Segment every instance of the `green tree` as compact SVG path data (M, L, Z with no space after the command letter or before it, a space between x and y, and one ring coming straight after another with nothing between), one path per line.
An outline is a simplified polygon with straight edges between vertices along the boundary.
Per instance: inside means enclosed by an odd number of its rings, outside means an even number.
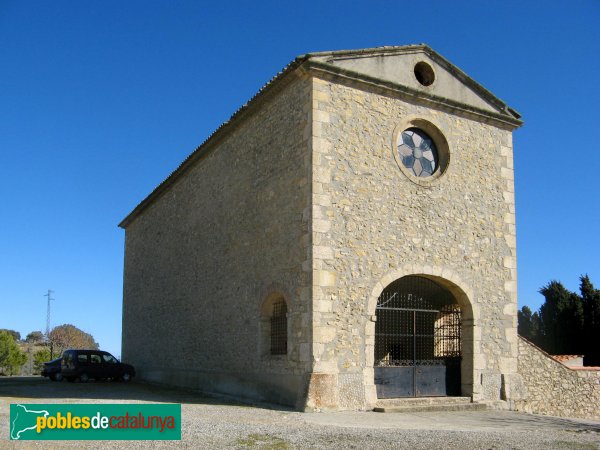
M13 337L15 341L20 341L21 339L21 337L20 332L14 330L6 329L0 329L0 331L4 331L8 333Z
M40 374L43 368L44 362L50 361L51 357L50 349L48 347L44 347L34 353L33 358L33 374Z
M44 341L44 336L41 331L33 331L28 334L27 335L25 341L28 343L36 344Z
M59 356L65 349L98 349L98 345L91 334L89 334L70 324L63 324L52 329L49 334L49 340L53 348L53 355Z
M553 280L538 291L546 298L540 309L541 335L540 341L542 348L551 354L583 354L583 324L584 320L582 299L576 294L566 289L560 282Z
M580 277L580 289L583 305L584 321L583 328L584 356L585 354L584 364L590 366L596 366L600 364L600 290L595 289L588 276L584 275Z
M27 360L27 357L25 353L21 351L17 343L12 334L11 334L5 330L0 330L0 371L6 375L13 375L18 373Z
M523 306L521 310L518 313L518 330L519 334L531 342L537 345L540 345L540 318L538 312L532 313L531 309L527 306Z

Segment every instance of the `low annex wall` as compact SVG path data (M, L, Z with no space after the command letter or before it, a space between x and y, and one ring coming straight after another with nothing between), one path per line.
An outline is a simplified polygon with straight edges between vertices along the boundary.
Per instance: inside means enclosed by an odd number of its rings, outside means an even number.
M519 336L519 352L518 369L528 393L525 400L515 401L516 410L532 413L577 418L600 419L600 368L586 369L571 369L558 362L545 352Z

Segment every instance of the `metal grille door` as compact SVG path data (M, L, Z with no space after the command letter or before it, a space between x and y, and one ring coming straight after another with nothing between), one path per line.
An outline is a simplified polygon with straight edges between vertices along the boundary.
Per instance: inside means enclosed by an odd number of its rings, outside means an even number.
M375 347L375 382L379 398L426 396L460 395L460 366L461 352L460 343L461 321L460 309L451 293L431 280L417 276L408 276L395 281L384 290L378 299Z

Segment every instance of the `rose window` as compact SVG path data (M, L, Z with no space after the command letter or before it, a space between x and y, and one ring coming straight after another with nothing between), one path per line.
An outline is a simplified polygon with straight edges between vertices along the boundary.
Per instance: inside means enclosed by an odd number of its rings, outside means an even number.
M414 175L418 177L428 177L433 175L437 169L439 164L437 148L430 136L420 129L412 127L407 129L401 133L400 141L398 145L398 152L404 166Z

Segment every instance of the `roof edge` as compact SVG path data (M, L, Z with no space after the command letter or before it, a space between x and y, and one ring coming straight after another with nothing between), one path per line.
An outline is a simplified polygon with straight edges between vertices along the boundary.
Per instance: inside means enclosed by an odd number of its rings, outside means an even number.
M337 50L331 51L311 52L299 56L299 58L324 57L327 56L345 56L369 54L375 54L379 53L383 54L388 53L406 52L423 50L427 49L432 50L427 44L411 44L403 46L384 46L350 50Z
M308 53L300 56L305 58L342 57L360 56L384 54L401 54L419 52L424 52L458 79L472 89L484 99L494 106L517 119L521 119L521 115L513 108L509 107L506 103L469 76L459 68L429 46L423 43L403 46L389 46L352 50L329 51Z
M384 80L320 61L308 60L306 63L307 68L312 71L323 74L327 74L332 77L339 77L348 79L387 90L396 92L410 98L437 108L449 109L467 114L480 120L484 117L488 122L491 121L504 126L508 126L513 129L520 127L524 123L521 120L506 112L502 113L490 111L462 103L454 100L420 91L395 82Z
M201 159L209 152L211 147L217 143L231 132L239 119L249 113L257 106L259 101L264 98L266 94L286 87L280 83L285 78L290 75L304 63L306 59L304 56L299 56L292 61L270 80L252 97L232 114L229 119L220 125L199 145L195 149L192 153L188 155L178 167L174 170L119 223L118 227L125 229L134 221L136 217L146 209L151 203L162 195L177 179L191 168L196 161Z
M508 104L495 95L490 91L469 76L458 67L444 57L428 46L424 44L424 50L439 64L443 66L451 73L481 95L484 99L489 101L495 106L502 110L507 114L512 115L515 119L519 119L523 116L514 109L508 106Z

